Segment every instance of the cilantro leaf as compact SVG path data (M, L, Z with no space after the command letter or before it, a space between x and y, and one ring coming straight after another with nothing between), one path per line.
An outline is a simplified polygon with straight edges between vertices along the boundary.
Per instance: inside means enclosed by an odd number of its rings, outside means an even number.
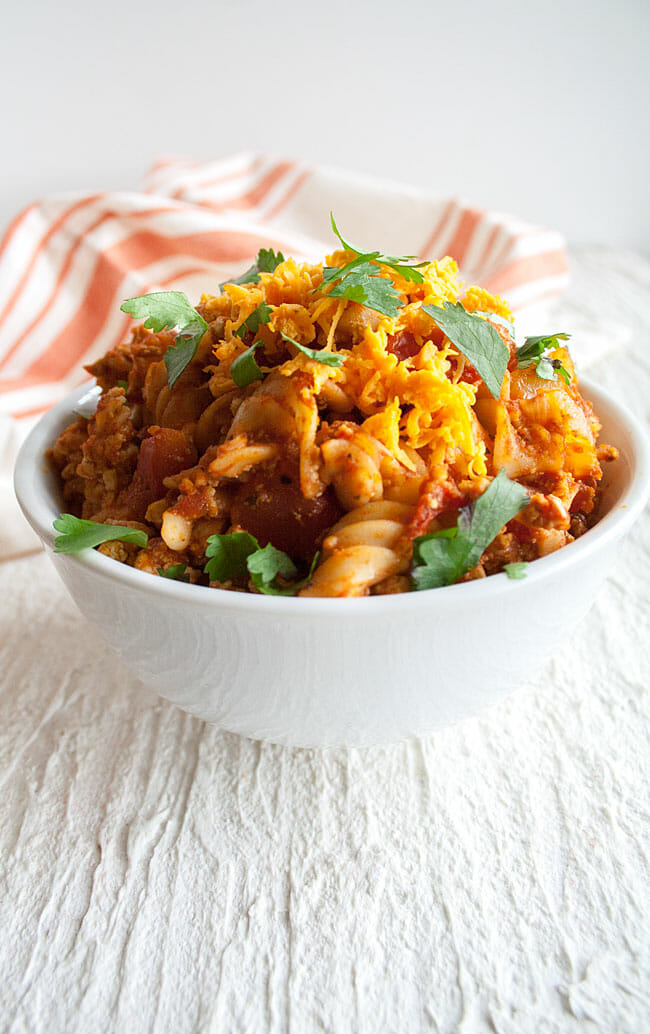
M502 469L485 491L475 502L461 509L456 527L418 537L413 542L413 562L412 579L417 590L436 588L456 582L478 563L483 553L503 527L529 504L529 497L525 489L516 482L510 480Z
M339 231L332 212L330 212L330 222L333 231L343 246L345 250L353 252L358 256L367 257L371 256L379 262L392 268L396 268L401 272L403 266L411 274L415 271L416 275L412 277L415 282L422 282L423 279L422 274L417 273L417 269L428 264L426 260L424 260L412 265L410 261L418 256L413 255L403 256L395 256L385 255L380 252L365 253L348 242L345 241ZM402 271L401 275L406 276ZM406 274L407 279L411 278Z
M323 283L320 290L323 290L323 284L329 284L342 278L348 276L351 272L355 271L365 276L372 276L377 275L378 271L377 267L372 264L372 260L379 255L378 251L373 253L361 254L346 264L342 267L323 267Z
M163 568L157 568L157 573L162 577L183 582L190 582L190 576L186 572L187 565L184 562L179 564L169 566L166 570Z
M338 297L357 302L392 318L396 317L400 308L403 304L400 295L391 280L379 275L379 271L377 267L364 262L343 275L327 292L332 297Z
M269 323L272 312L272 307L265 302L261 302L250 314L237 330L233 333L243 339L247 331L256 334L260 326Z
M489 322L465 310L461 303L446 302L443 307L431 305L422 307L423 311L432 317L449 340L472 364L492 395L498 400L509 357L509 351L498 332Z
M259 379L263 379L264 375L257 362L254 355L255 351L264 343L257 341L236 358L231 364L230 369L230 374L233 380L238 387L245 387Z
M121 304L121 310L138 319L145 317L144 327L157 332L167 329L176 331L175 345L168 347L164 359L167 370L169 387L173 388L175 382L194 357L199 343L208 328L208 324L193 307L184 293L176 291L156 292L128 299Z
M259 549L259 545L255 537L246 532L236 532L227 534L214 534L207 539L206 556L210 558L203 569L212 581L224 582L232 579L239 579L248 576L247 560L250 555Z
M269 249L260 249L257 258L256 263L260 272L274 272L278 265L285 261L283 253L279 251L277 253L271 248Z
M525 369L534 364L537 376L543 379L554 381L558 375L562 377L566 384L570 384L570 375L559 359L552 359L544 353L560 347L559 340L565 341L570 339L570 335L565 333L557 333L549 335L533 337L527 337L523 345L516 350L517 368Z
M287 579L294 578L297 573L295 565L288 555L269 544L262 548L255 537L247 532L234 532L210 536L207 542L206 555L210 558L204 568L211 581L224 582L231 579L242 579L249 576L256 587L262 594L290 596L295 595L310 578L317 563L319 554L314 557L309 573L306 578L287 586L282 586L277 583L277 576Z
M306 577L286 587L278 586L274 576L271 580L267 579L273 569L275 561L269 553L263 561L258 559L264 551L260 550L259 554L253 554L249 559L248 565L252 580L261 593L270 595L295 596L307 583L311 578L321 553L316 553L312 561L309 572ZM263 582L261 573L253 573L253 566L263 567L267 580ZM280 556L284 557L291 562L285 554L280 552ZM282 571L278 569L277 573L287 577ZM267 546L264 550L274 549L273 547ZM256 581L256 577L260 577L260 582Z
M552 360L547 357L543 357L537 362L536 369L536 373L539 378L552 381L556 379L556 375Z
M175 291L151 293L125 300L120 307L122 311L138 319L146 317L144 324L146 328L159 332L167 328L183 330L196 322L201 324L207 330L207 324L191 305L187 297L183 292Z
M258 590L265 594L277 594L276 578L279 575L288 581L296 576L297 570L291 558L285 553L277 549L270 543L248 556L247 565L251 579Z
M356 257L342 267L325 267L323 271L323 279L320 290L334 297L355 301L392 318L396 317L399 309L404 304L392 281L381 275L380 266L387 266L405 279L414 282L423 282L423 277L418 268L427 262L420 262L414 265L409 262L414 256L393 256L385 255L378 251L364 252L356 248L342 237L332 213L329 214L333 231L346 251L353 252Z
M330 221L333 232L339 240L342 245L344 250L354 252L361 255L361 251L345 240L342 236L338 228L332 211L330 211Z
M307 357L321 364L336 367L341 367L345 356L339 354L320 350L311 349L301 344L282 332L281 335L284 340L292 344Z
M569 340L571 335L564 333L552 334L526 338L524 343L516 352L517 358L523 362L533 362L535 358L541 356L543 352L548 350L561 347L558 343L560 340L565 341Z
M389 261L384 257L380 257L378 261L390 268L404 279L410 282L419 283L424 282L424 278L417 267L405 264L397 260L393 261ZM418 265L424 265L427 263L419 263Z
M505 572L508 578L518 580L522 579L526 577L526 570L528 566L528 562L513 562L508 564L504 565L503 571Z
M219 287L223 290L226 284L242 285L248 283L257 283L260 279L259 272L274 272L278 265L285 261L283 253L279 251L276 253L272 248L268 249L261 248L252 266L239 277L222 282Z
M55 540L55 552L73 554L86 549L95 547L107 541L118 540L135 544L143 548L147 545L148 537L145 531L122 526L109 525L78 518L73 515L64 513L53 522L54 529L61 533Z
M119 387L126 393L128 392L128 384L126 380L118 380L117 385Z
M491 322L495 322L501 325L509 334L514 340L515 336L515 329L514 318L511 318L483 310L475 309L473 311L475 315L488 317Z
M173 388L176 382L194 357L203 333L196 335L192 334L188 335L180 334L176 337L176 344L169 346L164 356L164 360L167 371L169 388Z

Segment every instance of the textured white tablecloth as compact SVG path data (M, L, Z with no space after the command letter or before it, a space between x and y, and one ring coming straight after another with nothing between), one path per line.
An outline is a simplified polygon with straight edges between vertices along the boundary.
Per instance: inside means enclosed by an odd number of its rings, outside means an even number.
M621 553L620 563L589 615L555 660L514 697L479 718L412 743L363 752L294 751L247 741L190 718L158 699L129 676L76 611L42 553L0 564L0 878L0 1031L45 1034L119 1032L295 1032L450 1032L639 1034L650 1029L649 650L650 522L645 518ZM589 372L647 420L650 395L650 266L634 256L604 250L574 249L574 287L550 326L593 338L614 335L616 351ZM496 648L508 663L508 631Z

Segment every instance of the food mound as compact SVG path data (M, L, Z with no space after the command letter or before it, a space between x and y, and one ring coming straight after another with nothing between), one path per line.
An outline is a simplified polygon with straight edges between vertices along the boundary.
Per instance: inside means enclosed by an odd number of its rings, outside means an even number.
M615 449L596 445L600 424L579 390L564 334L546 335L515 346L511 316L504 301L475 286L463 291L452 258L427 263L355 249L341 238L342 249L327 257L326 266L301 264L263 249L251 269L193 308L181 292L160 292L127 301L123 310L148 319L124 342L87 368L102 389L95 413L79 418L61 434L49 454L60 474L67 512L57 523L57 550L75 552L93 545L114 559L151 574L224 589L301 596L364 596L431 588L502 572L524 578L526 563L567 545L593 523L603 462L615 457Z

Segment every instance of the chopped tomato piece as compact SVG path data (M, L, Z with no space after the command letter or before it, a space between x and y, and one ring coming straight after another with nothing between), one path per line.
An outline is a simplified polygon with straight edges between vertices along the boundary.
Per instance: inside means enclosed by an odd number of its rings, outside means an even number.
M331 487L316 499L306 499L302 494L297 472L290 468L285 470L261 471L240 487L233 501L231 515L233 524L240 527L254 535L262 546L270 543L295 559L310 561L317 549L320 537L342 516L342 510Z
M136 471L126 494L126 502L133 515L133 519L143 519L148 505L165 495L164 480L169 477L193 465L197 458L196 450L187 440L182 431L169 428L151 427L150 435L143 440L140 446Z

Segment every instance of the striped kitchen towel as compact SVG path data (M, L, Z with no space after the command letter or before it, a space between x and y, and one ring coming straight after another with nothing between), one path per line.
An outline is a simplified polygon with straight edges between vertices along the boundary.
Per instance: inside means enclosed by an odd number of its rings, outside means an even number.
M317 260L336 247L328 221L331 209L348 240L389 253L439 257L450 253L458 262L464 279L506 297L516 313L565 289L569 274L563 237L502 214L480 210L458 199L437 198L416 189L346 173L258 155L239 154L207 163L165 158L152 167L142 193L58 194L33 204L13 220L0 247L0 497L7 488L16 445L34 419L87 377L82 367L128 336L132 320L119 310L123 299L154 290L180 288L196 303L202 291L215 292L219 282L246 269L261 246L270 246L299 258ZM0 555L5 552L0 531Z
M0 413L26 417L46 409L85 377L83 366L125 337L132 321L119 310L124 298L158 289L182 289L195 302L202 291L216 291L219 281L246 268L261 246L272 246L300 258L318 259L336 246L328 224L331 209L349 239L392 253L410 253L425 257L454 256L464 278L508 299L514 311L566 287L567 255L560 235L494 212L481 211L455 199L436 199L415 190L287 161L275 161L259 156L239 155L213 162L159 161L150 172L144 193L70 194L53 196L32 205L12 223L0 248Z

